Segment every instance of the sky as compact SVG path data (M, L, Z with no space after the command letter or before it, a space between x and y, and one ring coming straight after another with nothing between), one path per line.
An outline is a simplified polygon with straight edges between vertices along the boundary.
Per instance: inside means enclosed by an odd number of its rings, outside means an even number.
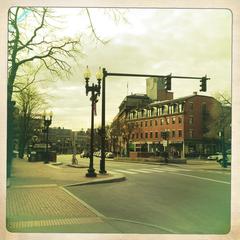
M96 82L95 74L99 67L105 67L108 72L114 72L167 75L171 73L173 75L201 77L207 75L210 79L207 86L208 91L204 93L199 92L200 80L172 79L172 89L175 98L190 95L196 91L200 94L212 96L216 92L231 91L231 31L232 17L230 11L217 9L121 9L127 21L114 22L112 11L104 9L89 9L94 27L98 36L102 39L109 40L107 44L103 44L94 40L90 30L87 15L84 9L61 8L56 10L56 14L60 15L64 19L61 30L56 37L82 35L82 47L83 55L78 58L78 65L73 65L73 74L67 80L55 79L55 81L41 87L50 94L48 111L52 110L54 115L52 126L77 130L90 128L91 105L90 97L85 95L85 82L83 73L87 64L92 74L90 83ZM106 122L110 123L118 112L118 108L125 96L132 93L146 93L146 80L142 78L116 77L106 77ZM101 95L97 107L97 115L95 119L95 126L101 126Z

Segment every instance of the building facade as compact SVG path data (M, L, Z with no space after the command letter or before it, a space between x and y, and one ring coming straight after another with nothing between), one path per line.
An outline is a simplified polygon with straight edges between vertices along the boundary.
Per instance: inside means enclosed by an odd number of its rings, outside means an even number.
M220 144L217 132L212 134L210 138L207 134L209 130L209 123L216 108L220 107L220 103L212 97L199 95L195 92L192 95L175 99L173 98L173 94L163 89L162 79L158 79L153 78L147 80L146 86L148 95L144 96L147 98L148 96L151 101L147 104L128 107L123 108L123 103L121 104L119 113L115 119L115 122L117 119L131 126L128 131L129 137L126 144L126 137L124 142L124 137L120 135L118 138L121 143L121 148L129 148L130 151L135 152L146 152L151 154L149 155L157 156L166 151L172 156L178 157L206 155L216 152L219 148ZM131 96L126 96L124 105L127 106L126 99L131 99ZM138 96L136 93L132 98Z

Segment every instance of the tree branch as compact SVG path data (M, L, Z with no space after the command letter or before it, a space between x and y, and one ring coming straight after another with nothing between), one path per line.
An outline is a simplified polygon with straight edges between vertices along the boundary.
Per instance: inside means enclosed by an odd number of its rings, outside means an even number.
M109 41L105 41L103 40L99 37L98 36L96 33L95 29L93 25L91 16L89 11L87 7L86 9L87 15L89 20L90 26L93 34L97 40L104 44L105 44Z

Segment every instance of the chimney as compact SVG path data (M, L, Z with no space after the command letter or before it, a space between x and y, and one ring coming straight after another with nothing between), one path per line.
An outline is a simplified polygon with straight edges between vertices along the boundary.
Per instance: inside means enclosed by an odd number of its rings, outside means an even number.
M197 95L197 92L195 91L194 90L193 95Z

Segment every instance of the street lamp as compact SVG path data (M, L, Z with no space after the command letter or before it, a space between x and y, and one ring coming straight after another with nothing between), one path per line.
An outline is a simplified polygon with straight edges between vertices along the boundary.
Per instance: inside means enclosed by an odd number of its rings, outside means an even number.
M91 92L91 98L90 96L91 104L91 129L90 148L90 161L89 166L88 173L86 173L86 177L96 177L95 169L93 167L93 155L94 131L94 113L96 109L96 103L98 102L97 97L100 96L101 84L102 75L100 67L96 75L97 81L98 79L98 84L91 83L93 84L90 87L89 84L89 80L91 76L90 69L89 71L88 65L84 73L84 77L86 81L86 86L85 84L86 91L86 95L88 95L88 92Z
M44 131L46 135L46 140L45 138L46 144L45 155L44 162L45 164L49 163L49 158L48 145L49 141L48 137L49 133L49 126L50 126L52 122L52 117L53 115L52 110L48 115L45 110L43 114L44 126Z

